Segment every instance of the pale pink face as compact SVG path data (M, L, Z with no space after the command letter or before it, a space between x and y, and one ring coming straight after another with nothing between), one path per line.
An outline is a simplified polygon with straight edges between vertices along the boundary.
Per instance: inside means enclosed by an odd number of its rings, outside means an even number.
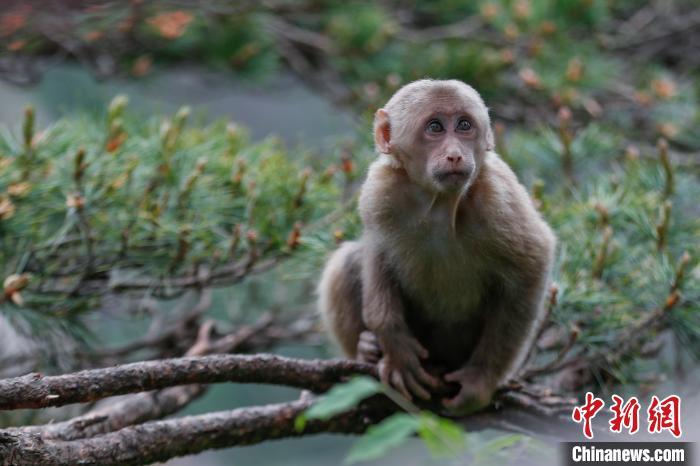
M469 182L476 169L476 160L478 149L476 142L479 134L473 117L466 112L459 108L437 108L427 116L422 119L420 127L416 130L413 143L408 150L411 154L412 159L424 158L425 163L424 172L438 191L452 191L459 190Z
M474 90L462 83L437 81L421 86L411 92L401 91L386 106L389 132L385 130L378 135L378 146L381 150L381 138L390 139L387 151L396 157L413 181L437 192L454 192L466 189L475 178L490 144L490 124L485 106ZM378 129L386 128L378 111Z

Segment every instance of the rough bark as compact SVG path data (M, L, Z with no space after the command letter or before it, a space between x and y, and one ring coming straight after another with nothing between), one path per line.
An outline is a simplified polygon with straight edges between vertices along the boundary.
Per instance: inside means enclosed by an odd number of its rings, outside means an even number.
M93 401L111 396L159 389L179 385L227 382L285 385L320 393L347 376L360 374L375 375L377 370L373 365L347 360L297 360L280 356L259 354L261 355L216 355L178 358L132 363L108 368L94 369L58 376L46 376L36 373L14 378L0 380L0 409L6 410L60 406L72 403Z
M251 407L163 421L154 421L124 428L114 432L70 441L50 440L38 432L31 432L24 428L0 431L0 463L10 465L142 465L212 449L251 445L275 439L304 436L320 433L358 434L400 409L385 396L377 395L346 412L327 420L308 420L302 429L296 429L295 421L314 401L308 397L291 402L259 407ZM485 411L459 420L467 430L499 429L531 435L535 432L540 435L561 438L572 433L572 423L563 423L560 416L542 418L541 413L530 414L520 406L503 406L509 398L501 398L501 408L492 407Z
M92 410L85 414L69 420L43 425L26 426L6 429L6 433L20 433L40 435L43 440L62 440L67 441L81 439L116 431L125 427L156 419L160 419L178 412L190 403L201 396L206 392L207 385L194 384L168 388L130 396L111 404Z
M44 440L75 440L116 431L130 425L163 418L179 411L207 392L208 386L201 384L176 386L149 392L135 394L105 406L99 406L82 415L75 418L46 425L27 426L7 430L28 433L40 434ZM280 336L284 339L292 335L298 337L305 335L307 329L302 325L299 332L285 332L281 335L269 335L268 331L276 330L269 315L263 315L256 323L244 326L228 334L216 338L211 335L214 325L213 321L205 321L200 328L195 344L190 348L185 356L201 356L206 354L236 352L249 343L254 336L263 337L258 347L270 347Z
M72 441L48 441L36 434L17 432L0 431L0 462L4 465L102 465L141 465L218 448L249 445L269 440L327 432L334 433L362 433L368 427L394 412L397 408L385 398L374 398L347 412L327 420L309 420L301 431L295 428L295 419L312 404L312 400L299 400L293 402L192 416L171 420L148 422L96 437Z
M60 393L63 397L49 399L53 403L90 400L111 395L120 390L147 390L167 384L186 384L127 398L102 414L98 411L55 425L33 426L0 430L0 465L146 464L210 449L247 445L274 439L320 433L360 433L399 408L385 396L375 396L344 414L325 421L311 420L300 432L294 428L294 420L313 402L306 397L298 401L261 407L253 407L163 421L143 422L153 417L155 406L162 411L154 414L161 417L176 412L204 387L193 383L224 381L270 383L322 391L351 375L360 374L376 376L374 366L347 360L302 360L267 355L245 356L220 355L162 360L86 371L55 377L28 376L0 381L3 402L10 406L44 406L47 394ZM572 400L553 396L550 390L532 385L510 384L499 389L493 405L487 410L462 421L468 429L498 428L518 432L528 432L534 419L545 418L549 421L534 429L547 435L559 435L556 419L564 412L570 412Z

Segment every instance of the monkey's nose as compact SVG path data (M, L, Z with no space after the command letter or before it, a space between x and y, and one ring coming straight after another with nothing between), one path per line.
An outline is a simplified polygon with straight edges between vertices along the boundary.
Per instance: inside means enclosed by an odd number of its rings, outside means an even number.
M454 163L458 163L462 161L462 156L460 155L448 155L446 158L449 162Z

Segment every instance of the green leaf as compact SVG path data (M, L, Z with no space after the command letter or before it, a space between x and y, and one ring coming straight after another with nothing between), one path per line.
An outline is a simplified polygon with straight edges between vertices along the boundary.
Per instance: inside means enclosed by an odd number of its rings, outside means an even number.
M450 420L436 416L432 413L424 412L419 416L420 424L418 430L420 436L434 457L442 458L456 456L464 450L466 443L466 438L465 433L461 426Z
M306 413L303 413L296 417L294 424L294 428L296 432L301 433L305 428L307 422L307 418L305 414Z
M420 426L420 421L417 417L404 413L399 413L393 415L376 425L369 428L364 436L355 443L346 459L346 463L353 463L361 461L366 461L378 458L382 456L391 449L400 445L408 438L416 432Z
M381 384L373 378L367 377L355 377L346 383L340 384L335 386L315 404L308 409L304 414L306 419L327 419L339 413L346 411L355 406L361 401L371 395L381 392L382 388Z

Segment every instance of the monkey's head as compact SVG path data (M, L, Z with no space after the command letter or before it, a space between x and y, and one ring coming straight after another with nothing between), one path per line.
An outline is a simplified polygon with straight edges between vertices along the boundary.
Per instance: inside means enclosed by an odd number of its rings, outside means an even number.
M382 109L375 112L374 133L377 150L391 158L392 162L404 169L411 180L433 191L446 193L466 190L477 177L486 152L493 149L493 137L487 108L477 91L463 82L456 80L419 80L406 85L397 91Z

